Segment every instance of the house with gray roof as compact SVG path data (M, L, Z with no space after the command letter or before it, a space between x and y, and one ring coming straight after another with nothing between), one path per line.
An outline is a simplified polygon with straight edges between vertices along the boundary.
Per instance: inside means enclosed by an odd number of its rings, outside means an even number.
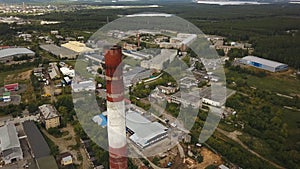
M13 162L14 161L22 160L23 158L23 154L20 143L15 125L13 123L9 123L0 128L0 145L1 159L4 163L5 164L9 164Z

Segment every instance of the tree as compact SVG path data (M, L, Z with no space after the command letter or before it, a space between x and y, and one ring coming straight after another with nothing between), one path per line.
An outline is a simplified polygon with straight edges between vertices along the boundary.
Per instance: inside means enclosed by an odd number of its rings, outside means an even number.
M217 166L215 165L210 165L205 168L206 169L217 169Z
M188 67L190 67L191 66L190 61L190 57L191 56L187 55L181 59L183 60L181 61L185 62Z
M219 56L225 56L225 53L223 49L216 49L217 52Z
M29 104L27 110L28 108L29 113L35 113L38 109L38 107L36 103L31 103Z
M198 164L199 163L202 163L203 161L203 156L200 154L198 154L196 159L197 159Z

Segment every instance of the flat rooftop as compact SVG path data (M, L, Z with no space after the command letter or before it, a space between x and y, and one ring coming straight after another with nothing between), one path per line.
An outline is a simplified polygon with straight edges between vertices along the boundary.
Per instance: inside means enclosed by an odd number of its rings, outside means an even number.
M286 66L286 64L270 60L254 56L247 56L242 58L244 60L245 60L258 63L272 67L285 66Z
M67 56L72 55L76 56L77 54L77 53L69 49L62 47L57 46L57 45L52 44L48 44L46 45L40 45L40 49L41 47L42 49L47 51L53 54L53 55L60 56Z
M46 157L50 155L50 149L48 145L43 136L33 121L25 121L23 124L24 130L30 145L30 147L36 159L39 158Z

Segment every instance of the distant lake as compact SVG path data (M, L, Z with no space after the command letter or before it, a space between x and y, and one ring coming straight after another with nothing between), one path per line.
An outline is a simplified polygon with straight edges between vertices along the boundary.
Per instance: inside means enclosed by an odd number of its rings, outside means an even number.
M292 2L288 2L291 4L300 4L300 1L290 1Z
M201 4L205 4L220 5L257 5L268 4L270 3L265 3L254 1L197 1L197 3Z

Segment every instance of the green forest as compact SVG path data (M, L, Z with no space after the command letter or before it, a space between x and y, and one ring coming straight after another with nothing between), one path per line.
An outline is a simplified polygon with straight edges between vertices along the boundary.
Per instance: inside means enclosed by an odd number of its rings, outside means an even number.
M123 15L146 12L160 12L174 14L191 22L201 29L206 34L214 34L224 36L229 40L236 41L248 41L253 44L255 51L255 55L286 63L293 67L298 69L300 66L300 60L296 58L300 52L299 44L300 40L300 18L300 7L297 5L281 4L253 6L249 5L241 6L228 6L206 5L197 5L189 3L175 3L167 4L161 3L161 8L137 9L124 9L120 10L108 9L96 9L82 10L67 12L56 12L41 16L20 16L27 19L31 19L34 23L38 20L58 20L63 22L61 24L44 26L37 24L23 26L12 30L9 27L1 25L0 34L2 39L10 39L11 33L19 31L31 32L37 30L44 32L48 32L51 30L56 29L66 35L72 35L82 31L94 32L107 23L107 18L110 22L118 18Z

